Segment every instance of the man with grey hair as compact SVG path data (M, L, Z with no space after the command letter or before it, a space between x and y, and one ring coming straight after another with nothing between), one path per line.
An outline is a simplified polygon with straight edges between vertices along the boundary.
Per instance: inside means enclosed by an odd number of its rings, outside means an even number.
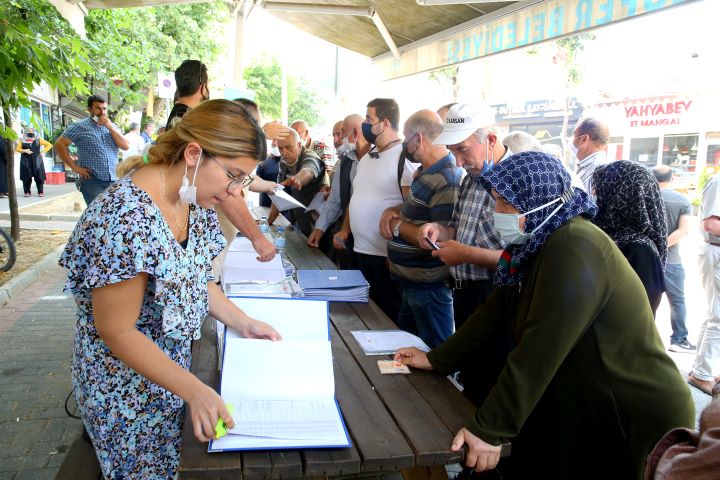
M300 136L294 129L290 129L290 134L286 137L277 139L277 144L281 157L277 183L290 188L290 194L303 205L307 206L326 183L325 166L315 152L304 147ZM291 220L306 236L310 234L315 226L311 213L300 208L289 210ZM272 224L279 214L277 207L273 204L267 221Z
M141 155L145 146L145 142L143 138L140 134L140 125L136 122L131 122L128 131L124 136L130 145L127 150L122 151L123 160L131 156Z
M606 154L609 137L609 131L607 125L595 118L589 117L580 120L573 132L573 138L570 147L578 161L575 170L583 183L588 194L592 195L592 177L594 172L597 167L607 162Z
M332 155L331 149L322 141L316 141L312 139L309 131L309 127L306 121L302 120L296 120L290 124L290 128L296 131L299 135L302 141L302 145L305 149L314 151L324 163L331 159Z
M454 158L445 146L432 143L443 132L443 123L437 113L430 110L421 110L409 117L404 126L403 152L406 159L421 165L402 204L385 209L380 220L380 234L386 239L390 273L400 287L402 301L396 323L402 329L418 335L431 349L445 341L453 332L453 307L452 294L446 283L450 268L430 252L431 245L420 233L423 226L429 222L444 226L449 224L457 197L462 172L454 163Z
M468 173L461 182L458 201L448 226L433 222L423 225L418 234L422 237L427 236L441 248L431 253L450 267L452 277L454 318L456 330L482 304L493 289L492 279L503 248L501 239L494 226L493 215L496 202L480 183L482 173L493 168L496 163L510 156L513 152L498 139L495 112L491 107L479 104L456 104L449 108L444 124L443 131L435 140L435 144L447 145L456 158L456 166L465 168ZM483 350L479 365L484 365L481 369L468 367L461 368L461 379L465 388L464 392L473 402L480 403L494 383L497 374L502 367L507 350L505 339L499 339L496 345L490 345ZM430 248L426 241L425 248Z

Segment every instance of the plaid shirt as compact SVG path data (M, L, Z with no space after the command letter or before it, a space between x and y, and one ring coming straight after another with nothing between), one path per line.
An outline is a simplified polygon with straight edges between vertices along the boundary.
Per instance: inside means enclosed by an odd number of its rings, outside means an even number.
M500 236L495 229L493 215L495 207L495 201L492 197L483 187L479 181L480 177L467 174L460 185L459 199L454 210L450 226L456 228L456 241L466 245L494 249L502 249L503 247ZM469 263L464 263L450 267L453 278L457 280L485 280L493 278L494 271Z
M70 139L77 148L78 158L78 163L81 167L90 169L95 179L106 181L113 181L117 179L115 169L118 158L118 147L108 129L98 124L89 117L72 124L63 132L62 136Z

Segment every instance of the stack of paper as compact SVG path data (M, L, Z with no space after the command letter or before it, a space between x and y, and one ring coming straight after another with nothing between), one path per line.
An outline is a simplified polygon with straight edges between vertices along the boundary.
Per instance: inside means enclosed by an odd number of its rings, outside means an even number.
M208 448L209 452L282 448L317 448L350 447L350 440L334 395L334 382L327 302L302 300L231 298L247 315L271 324L284 338L278 342L243 338L230 328L226 330L220 393L224 401L233 405L235 426L226 437L211 441Z
M270 262L261 262L257 260L257 255L249 241L243 237L238 237L231 244L223 265L222 274L222 285L226 294L246 296L275 297L283 297L302 296L301 291L292 278L288 278L281 258L278 254Z
M305 297L332 301L355 302L368 302L369 289L369 285L367 281L359 270L297 270L298 283Z
M362 330L358 331L350 331L367 356L368 355L381 355L394 354L398 349L406 347L415 347L422 351L426 352L430 351L429 347L424 343L422 339L408 332L401 330Z

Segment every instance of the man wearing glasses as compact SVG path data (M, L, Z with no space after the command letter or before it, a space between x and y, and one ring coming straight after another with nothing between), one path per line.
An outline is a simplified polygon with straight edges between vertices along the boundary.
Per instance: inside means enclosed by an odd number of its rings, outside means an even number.
M280 151L281 157L277 182L289 188L288 192L299 202L307 207L323 185L327 186L324 163L314 151L303 146L300 136L296 131L291 129L289 136L277 140L277 145ZM300 208L289 210L290 222L294 224L308 237L314 228L314 220L310 213ZM277 207L273 204L267 221L272 224L279 214Z
M609 131L607 125L594 118L587 117L579 122L573 132L573 139L569 146L577 158L576 168L575 172L580 178L588 194L593 195L592 184L592 177L594 172L597 167L607 162L606 154L609 137Z

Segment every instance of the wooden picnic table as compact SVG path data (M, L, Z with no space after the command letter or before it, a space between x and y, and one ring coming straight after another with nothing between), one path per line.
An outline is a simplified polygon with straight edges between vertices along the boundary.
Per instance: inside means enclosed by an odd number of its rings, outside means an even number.
M353 443L351 448L283 450L207 453L207 444L195 440L189 414L185 419L179 474L181 479L269 479L311 477L360 476L401 470L406 478L447 478L443 465L462 462L463 452L449 451L453 437L475 411L474 407L446 377L437 373L413 370L410 375L381 375L376 364L378 359L391 357L366 356L351 334L352 330L395 329L395 325L372 301L368 304L335 302L330 304L331 338L336 396ZM214 319L208 318L202 327L202 338L193 344L192 372L205 383L217 389L219 385L218 357ZM296 231L286 231L286 257L299 269L332 269L336 266L317 249L308 247L304 236Z

